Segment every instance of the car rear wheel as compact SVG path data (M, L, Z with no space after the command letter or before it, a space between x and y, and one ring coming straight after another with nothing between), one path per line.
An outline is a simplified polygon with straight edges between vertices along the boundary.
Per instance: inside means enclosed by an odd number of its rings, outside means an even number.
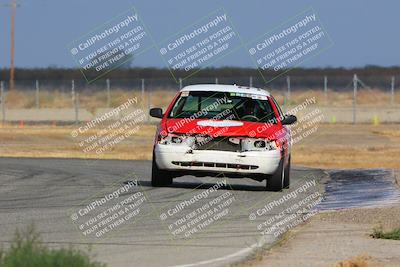
M280 191L283 189L285 177L284 163L284 159L282 158L277 169L274 174L267 178L266 185L266 190L271 191Z
M151 185L155 187L171 185L173 181L173 177L171 172L159 169L155 161L155 157L153 156L152 164L152 168Z
M284 174L284 188L288 189L290 186L290 174L291 162L291 158L289 154L289 156L288 163L285 169Z

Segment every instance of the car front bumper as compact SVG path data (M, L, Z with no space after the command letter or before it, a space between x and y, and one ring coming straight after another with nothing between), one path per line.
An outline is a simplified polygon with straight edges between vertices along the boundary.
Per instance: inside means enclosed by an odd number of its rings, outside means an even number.
M279 165L281 155L279 150L252 151L238 152L211 150L191 150L186 146L181 146L156 144L154 150L157 167L164 170L189 171L194 171L227 172L250 174L273 174Z

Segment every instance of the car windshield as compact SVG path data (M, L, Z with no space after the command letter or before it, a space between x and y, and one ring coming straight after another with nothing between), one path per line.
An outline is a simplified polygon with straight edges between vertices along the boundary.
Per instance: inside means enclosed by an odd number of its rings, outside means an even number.
M268 122L275 123L276 121L275 115L267 96L259 95L248 93L222 92L204 91L183 91L179 97L175 102L172 109L168 115L169 118L181 118L202 119L235 120L257 122Z

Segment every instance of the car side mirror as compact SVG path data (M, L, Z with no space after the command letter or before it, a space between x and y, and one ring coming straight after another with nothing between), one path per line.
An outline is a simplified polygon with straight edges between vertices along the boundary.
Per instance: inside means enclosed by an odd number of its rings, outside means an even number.
M149 112L150 116L153 117L158 118L162 118L163 116L163 112L161 108L151 108Z
M297 121L297 117L293 115L286 115L282 121L281 120L282 125L289 125L295 123Z

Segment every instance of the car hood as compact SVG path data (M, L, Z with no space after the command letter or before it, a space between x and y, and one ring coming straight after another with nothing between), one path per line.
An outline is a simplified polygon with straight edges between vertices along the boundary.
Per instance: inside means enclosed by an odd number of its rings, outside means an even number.
M275 139L277 134L282 128L282 126L277 124L255 122L224 120L195 119L194 120L188 119L166 119L165 125L168 132L187 134L189 133L194 134L204 134L212 136L240 136L257 137Z

